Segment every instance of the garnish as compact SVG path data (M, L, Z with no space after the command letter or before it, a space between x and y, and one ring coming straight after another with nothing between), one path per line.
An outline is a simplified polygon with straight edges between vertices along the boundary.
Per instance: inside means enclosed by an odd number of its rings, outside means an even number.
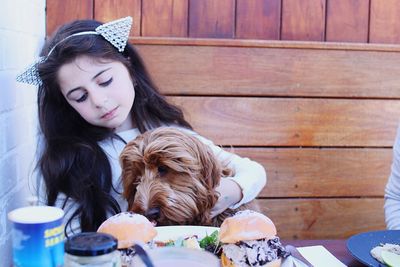
M206 236L200 240L197 235L193 235L185 238L181 237L174 240L171 239L163 242L161 241L156 241L157 247L184 247L194 249L202 249L212 253L217 256L220 257L222 251L218 236L218 230L216 230L211 234Z
M199 243L200 247L201 248L214 254L218 256L220 256L221 252L222 252L220 243L218 237L218 232L216 229L211 235L207 235L202 239L201 239Z
M204 249L210 244L218 245L217 244L219 243L218 236L218 232L216 229L211 235L207 235L202 239L201 239L199 243L200 243L200 247Z

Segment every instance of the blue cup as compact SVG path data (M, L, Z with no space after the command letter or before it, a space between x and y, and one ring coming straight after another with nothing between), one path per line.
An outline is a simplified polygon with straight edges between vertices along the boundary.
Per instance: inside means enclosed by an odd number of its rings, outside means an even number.
M15 267L58 267L64 265L64 230L63 219L64 213L62 209L56 207L46 206L31 206L17 209L12 211L7 215L12 224L12 233L13 261Z

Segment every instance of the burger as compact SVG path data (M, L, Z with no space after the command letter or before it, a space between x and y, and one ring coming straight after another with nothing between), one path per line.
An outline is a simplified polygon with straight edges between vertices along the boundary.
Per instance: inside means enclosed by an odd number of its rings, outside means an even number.
M221 261L222 267L244 267L251 266L274 267L281 266L282 259L287 257L291 254L286 251L280 242L274 223L266 216L257 212L249 210L240 211L233 216L224 220L220 228L219 237L222 247Z
M120 251L121 255L122 266L129 266L135 253L134 245L138 243L146 248L152 248L153 244L153 239L158 233L153 225L145 216L130 212L121 212L109 218L101 224L97 231L97 232L109 234L115 237L118 241L118 250Z

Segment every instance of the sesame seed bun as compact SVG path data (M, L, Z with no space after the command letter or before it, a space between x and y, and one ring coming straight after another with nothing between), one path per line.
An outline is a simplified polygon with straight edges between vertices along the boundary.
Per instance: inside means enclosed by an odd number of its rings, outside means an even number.
M111 234L113 236L118 239L118 249L128 248L138 241L146 243L151 241L157 235L157 231L150 221L143 215L137 214L130 212L123 212L113 216L109 218L101 224L97 231L103 233Z
M269 239L275 237L277 233L276 228L273 222L266 216L260 213L248 210L239 212L232 217L226 218L220 227L219 238L222 243L229 243L233 244L242 241L256 240L264 238Z

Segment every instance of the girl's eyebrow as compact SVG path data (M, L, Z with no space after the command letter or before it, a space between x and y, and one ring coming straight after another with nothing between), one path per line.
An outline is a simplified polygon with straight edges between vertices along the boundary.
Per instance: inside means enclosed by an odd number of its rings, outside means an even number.
M94 76L93 76L91 80L94 80L95 79L103 73L111 69L111 67L108 68L103 70L102 70L99 72ZM66 93L66 97L69 97L70 94L77 90L81 89L81 87L76 87L76 88L69 90L67 94Z

